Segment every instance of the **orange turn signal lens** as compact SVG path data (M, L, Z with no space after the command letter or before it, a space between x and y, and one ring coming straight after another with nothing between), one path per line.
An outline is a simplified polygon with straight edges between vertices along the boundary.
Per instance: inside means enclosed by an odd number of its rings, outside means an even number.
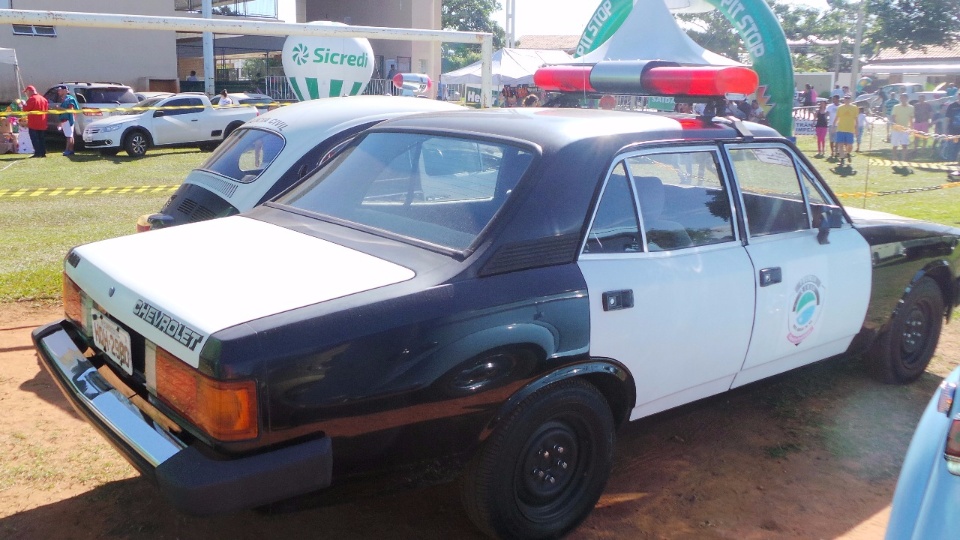
M80 288L64 271L63 276L62 292L64 309L65 316L84 327L86 320L83 310L82 293Z
M252 380L222 381L208 377L183 362L164 349L156 347L156 383L157 393L160 398L212 437L221 441L237 441L258 437L256 382Z

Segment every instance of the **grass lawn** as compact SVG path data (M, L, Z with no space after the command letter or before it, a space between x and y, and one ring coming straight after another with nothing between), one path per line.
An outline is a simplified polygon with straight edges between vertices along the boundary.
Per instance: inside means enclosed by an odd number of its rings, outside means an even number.
M102 239L134 233L136 220L140 215L158 211L189 171L203 162L211 154L188 148L166 149L151 149L144 158L136 159L121 156L106 158L94 152L82 152L68 158L61 155L63 148L54 144L45 159L31 159L25 155L0 154L0 245L5 247L0 254L0 303L23 300L60 300L62 260L70 247ZM170 186L164 189L135 193L86 194L87 189L73 195L69 189L53 196L51 188L121 188L129 186ZM49 188L46 193L35 195L38 188ZM14 196L21 189L23 194Z
M121 156L106 158L94 152L83 152L69 158L60 155L62 148L54 144L46 159L32 159L18 155L0 155L0 245L5 247L0 254L0 303L25 300L58 301L60 296L62 259L70 247L102 239L133 233L137 217L160 209L176 185L180 183L189 171L202 163L210 154L193 149L151 149L145 157L138 159ZM889 166L870 164L871 159L890 159L890 145L884 142L884 126L875 126L872 137L866 133L860 152L852 163L859 174L843 177L831 172L832 164L820 159L811 160L846 206L863 207L960 227L960 183L948 185L946 172L917 170L910 176L895 175ZM68 188L117 188L171 186L159 191L152 189L141 192L85 194L87 189L71 196ZM817 153L814 136L801 136L798 146L810 157ZM863 193L876 193L943 186L923 192L864 197ZM929 151L922 151L915 161L929 161ZM55 195L57 187L65 189ZM47 190L37 195L38 188Z

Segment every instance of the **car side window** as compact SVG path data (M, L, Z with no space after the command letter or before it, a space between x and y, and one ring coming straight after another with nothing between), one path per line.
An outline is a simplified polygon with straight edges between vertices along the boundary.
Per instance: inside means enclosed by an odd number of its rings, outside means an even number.
M777 234L809 229L811 224L804 198L803 191L793 157L785 148L770 147L729 148L730 159L740 188L750 236L755 237Z
M164 116L174 116L201 112L203 107L201 99L196 98L181 98L168 101L163 107Z
M597 209L584 249L584 253L625 253L642 251L641 235L634 198L624 164L620 163L609 176Z
M648 251L665 251L734 241L735 237L730 197L720 174L718 155L715 151L690 149L682 152L661 152L630 157L625 160L635 187Z

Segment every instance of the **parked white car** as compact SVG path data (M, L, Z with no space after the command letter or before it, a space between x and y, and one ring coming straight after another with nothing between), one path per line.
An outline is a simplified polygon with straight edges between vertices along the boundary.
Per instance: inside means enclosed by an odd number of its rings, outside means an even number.
M190 173L158 214L143 215L138 219L137 230L142 231L232 215L248 210L282 192L315 168L340 145L362 131L384 120L413 113L464 110L463 106L441 101L390 96L354 96L306 101L283 107L260 116L236 130L205 163Z
M111 117L89 123L82 132L84 145L90 149L96 149L105 155L116 155L122 148L132 157L143 156L149 148L156 146L177 145L216 145L243 123L256 117L259 113L254 106L215 108L206 95L199 93L182 93L148 99L127 110Z

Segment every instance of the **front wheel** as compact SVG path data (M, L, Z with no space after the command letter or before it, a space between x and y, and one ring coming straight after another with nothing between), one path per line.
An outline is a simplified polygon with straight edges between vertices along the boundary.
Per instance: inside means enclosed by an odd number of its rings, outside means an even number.
M547 386L528 397L503 421L465 471L462 486L462 497L466 512L474 523L488 535L500 538L554 538L569 532L587 517L601 495L609 476L613 461L614 423L608 403L596 388L585 381L573 379Z
M913 285L902 301L888 328L876 341L870 353L876 375L885 383L906 383L917 379L922 375L933 355L938 342L943 322L944 312L943 298L939 287L934 280L928 277L923 277Z
M124 148L127 154L132 157L141 157L145 154L149 146L149 140L146 134L141 131L135 131L128 134L124 142Z

